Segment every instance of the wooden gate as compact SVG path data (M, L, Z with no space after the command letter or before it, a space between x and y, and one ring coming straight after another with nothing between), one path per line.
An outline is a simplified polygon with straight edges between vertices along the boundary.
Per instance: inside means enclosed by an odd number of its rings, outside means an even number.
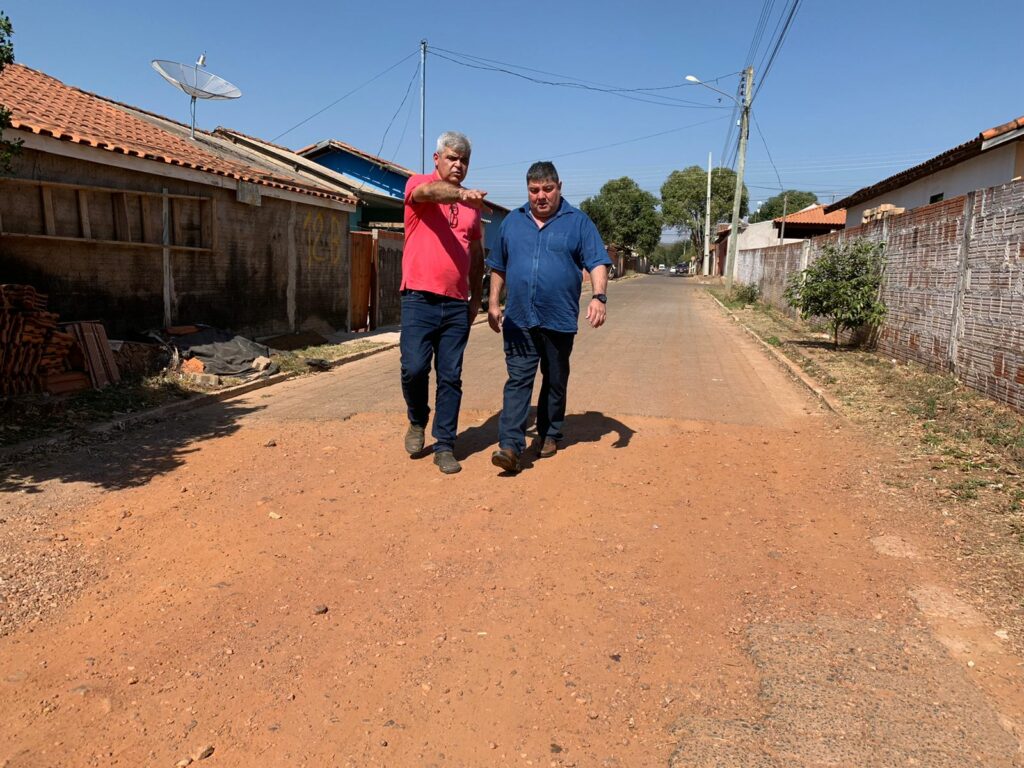
M372 291L375 239L372 233L350 232L349 302L348 331L365 330L370 329L370 299Z
M384 231L376 231L376 289L375 293L376 305L374 315L376 326L400 325L401 317L400 289L402 273L402 260L404 244L404 234Z
M371 232L350 232L350 244L351 264L349 286L349 306L348 331L372 330L380 326L399 325L401 318L400 291L404 234L378 230Z

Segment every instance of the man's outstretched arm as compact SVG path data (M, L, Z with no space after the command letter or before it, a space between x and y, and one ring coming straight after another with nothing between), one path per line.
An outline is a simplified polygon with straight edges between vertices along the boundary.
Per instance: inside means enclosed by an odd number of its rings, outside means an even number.
M484 199L488 192L482 190L474 189L466 189L442 180L438 180L417 186L413 191L411 197L414 202L454 203L460 202L476 209L481 209L485 208Z

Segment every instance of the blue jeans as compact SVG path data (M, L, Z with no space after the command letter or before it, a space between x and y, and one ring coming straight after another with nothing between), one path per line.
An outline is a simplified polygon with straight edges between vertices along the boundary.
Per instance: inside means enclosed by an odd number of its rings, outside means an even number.
M506 324L502 327L508 379L504 388L503 408L499 420L499 446L522 453L526 447L525 432L538 364L541 370L542 380L537 407L537 431L539 439L550 438L561 441L567 403L567 386L570 370L570 358L574 341L574 334L540 328L522 329Z
M467 301L419 291L407 291L401 297L401 381L410 423L425 427L430 419L429 394L429 377L432 360L436 371L435 412L432 431L435 451L453 451L457 430L462 394L462 365L470 327Z

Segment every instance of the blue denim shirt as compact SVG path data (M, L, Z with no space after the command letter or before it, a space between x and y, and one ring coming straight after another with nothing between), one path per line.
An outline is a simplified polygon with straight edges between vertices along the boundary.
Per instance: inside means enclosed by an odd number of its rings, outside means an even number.
M559 332L576 333L578 329L579 302L582 284L582 271L611 263L596 227L588 216L562 198L558 211L540 229L531 215L528 203L510 213L501 224L498 247L489 254L486 263L491 269L504 273L507 295L504 317L504 324L525 329L540 327Z

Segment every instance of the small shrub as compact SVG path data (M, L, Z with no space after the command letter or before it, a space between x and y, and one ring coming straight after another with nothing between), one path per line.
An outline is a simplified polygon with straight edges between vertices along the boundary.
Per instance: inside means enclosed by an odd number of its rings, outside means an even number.
M873 338L885 317L886 309L880 295L884 264L884 244L860 239L825 246L819 258L806 269L792 276L783 294L790 306L799 310L804 319L817 316L827 319L835 346L839 347L839 333L844 330L868 329L868 338Z
M759 297L759 287L755 284L738 284L733 287L730 299L733 303L744 305L753 304L757 302Z

